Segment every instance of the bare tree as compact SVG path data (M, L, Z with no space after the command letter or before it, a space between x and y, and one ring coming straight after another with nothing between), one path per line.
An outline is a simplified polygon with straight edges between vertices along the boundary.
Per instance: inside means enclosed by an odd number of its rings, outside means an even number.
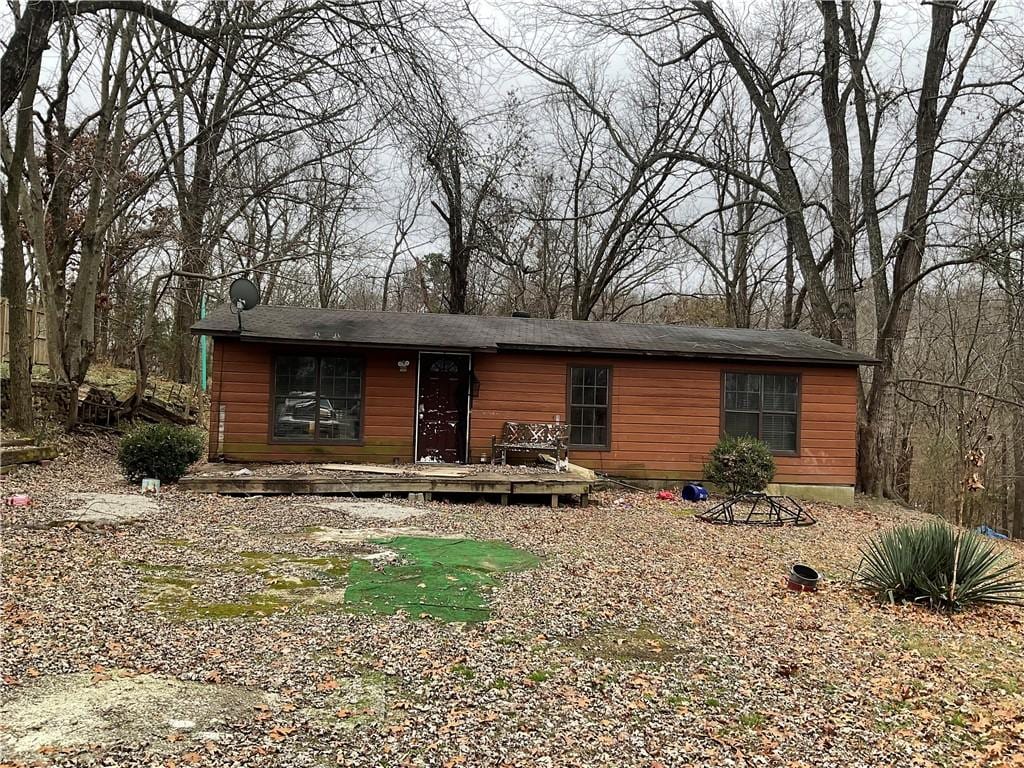
M161 65L151 73L156 87L155 109L173 111L160 139L169 182L177 202L182 260L174 316L175 338L179 340L175 356L176 378L188 380L194 359L188 331L197 313L200 281L188 275L204 273L210 266L213 249L236 212L227 212L227 220L214 221L210 218L216 195L230 166L253 147L284 142L305 134L321 148L343 136L328 152L329 158L345 153L358 133L349 127L360 114L385 100L386 78L399 78L406 57L418 42L402 26L420 9L376 4L347 7L318 3L300 4L280 14L274 2L206 5L201 23L224 31L214 39L188 45L159 28L150 32ZM282 168L277 178L279 184L315 159L300 153L295 168Z
M954 200L958 181L1001 124L1024 105L1019 88L1024 68L1013 55L979 57L985 43L1005 48L1013 39L1001 37L993 21L994 2L963 8L948 2L931 4L928 43L919 84L907 85L885 74L872 56L883 6L874 4L867 19L861 19L854 3L821 2L817 22L801 3L776 2L737 22L718 4L695 0L682 6L648 11L614 3L562 10L601 37L627 41L642 57L666 74L701 67L723 72L742 86L757 114L771 177L759 178L743 163L722 157L697 144L669 149L662 155L713 172L720 172L748 183L783 219L787 243L803 282L792 309L805 311L814 331L847 347L857 345L855 236L866 229L875 310L874 345L880 365L867 382L860 408L859 483L871 493L891 492L891 446L883 435L893 413L892 385L919 281L962 258L926 260L928 233ZM535 74L562 87L606 123L609 117L577 83L539 55L490 37ZM853 100L860 161L860 195L856 205L850 194L852 168L844 119ZM954 110L994 100L998 105L987 120L953 124L948 118ZM881 132L897 119L909 119L912 129L905 134ZM813 130L824 130L829 145L824 152L815 152ZM815 164L829 169L828 184L818 184ZM887 248L880 233L893 232ZM826 244L819 243L818 232L827 233ZM815 93L820 107L811 111Z
M0 112L6 114L26 86L38 80L37 70L42 60L43 53L47 48L52 27L62 21L76 16L100 14L105 11L118 11L144 17L167 27L177 34L204 40L215 37L216 33L183 22L164 9L146 3L133 0L78 0L74 2L64 2L60 0L28 0L23 10L16 4L11 5L17 20L0 61Z
M990 336L1000 340L1006 356L1008 398L1019 403L1024 402L1024 144L1021 140L1022 121L1018 114L980 157L976 168L965 181L969 194L968 217L970 228L968 242L978 251L982 268L994 278L1002 296L1003 310ZM1024 538L1024 406L1012 409L1007 425L1011 440L1013 460L1009 485L1013 487L1010 529L1015 537ZM998 332L999 325L1005 325L1002 334Z
M412 253L410 239L411 234L416 225L427 194L426 186L416 174L411 173L409 183L402 189L393 214L391 246L382 279L381 311L387 311L389 307L389 297L392 290L392 282L401 256L410 257Z
M48 330L48 347L51 375L76 387L84 381L96 350L96 313L99 281L109 254L108 235L115 221L127 222L126 213L151 186L156 176L128 172L132 157L152 136L152 132L133 124L129 103L141 97L142 67L133 49L138 17L119 12L98 33L104 48L98 67L98 107L75 124L69 113L69 100L81 48L77 29L68 23L61 26L61 65L52 93L48 87L42 90L49 107L43 116L43 159L38 158L35 146L31 144L25 158L30 192L23 198L20 213L27 227L40 280ZM71 426L77 422L77 398L72 398L67 420Z
M429 203L442 222L447 243L447 284L445 304L448 312L459 314L470 311L470 269L474 256L485 251L490 218L503 198L503 188L519 175L526 151L525 129L515 99L510 99L495 113L487 111L464 117L442 92L439 85L431 84L426 92L434 96L433 104L418 104L410 135L415 135L414 151L429 171L437 194Z
M6 120L0 126L0 144L6 180L0 212L4 242L1 286L4 296L8 298L10 381L8 426L18 430L29 431L33 425L30 352L31 346L26 314L27 306L26 270L23 239L20 229L20 209L24 194L23 165L32 140L32 105L39 73L38 60L29 70L21 84L17 113L14 122L12 140Z

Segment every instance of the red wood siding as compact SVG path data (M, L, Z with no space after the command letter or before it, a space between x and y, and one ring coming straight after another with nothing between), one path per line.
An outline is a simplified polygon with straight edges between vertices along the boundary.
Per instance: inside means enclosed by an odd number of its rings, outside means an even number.
M610 365L612 372L611 448L605 451L571 450L570 460L611 475L639 479L699 479L706 456L720 435L722 371L726 369L768 370L801 374L799 455L776 457L778 482L852 485L855 481L857 376L855 368L738 365L658 359L610 358L564 355L475 353L472 366L480 383L480 395L474 400L470 429L470 462L489 454L491 435L500 434L504 421L548 421L566 418L567 365ZM242 461L294 461L343 460L387 463L412 460L417 355L415 351L359 351L366 361L363 443L331 445L272 444L268 438L273 353L295 353L294 347L219 340L215 345L210 424L210 455L218 455L218 407L225 406L222 456ZM396 363L402 359L411 361L408 371L401 373Z
M609 365L612 369L611 449L606 451L571 449L570 460L616 477L698 479L708 452L720 436L722 371L726 369L767 370L801 374L799 456L776 456L778 482L854 485L855 477L857 374L854 368L741 365L667 360L547 355L477 354L473 362L482 386L474 403L471 434L471 461L490 451L491 434L499 434L504 421L547 421L566 418L567 366L572 363L583 365Z
M320 444L270 443L268 427L271 405L272 360L275 354L302 354L305 350L285 345L269 345L217 340L214 352L214 370L211 390L210 457L218 455L218 415L221 404L225 408L222 454L227 459L243 461L357 461L390 463L396 458L405 462L412 461L416 353L407 351L356 350L331 350L331 353L358 355L365 359L363 433L361 444ZM402 373L396 364L402 359L412 361L407 371Z

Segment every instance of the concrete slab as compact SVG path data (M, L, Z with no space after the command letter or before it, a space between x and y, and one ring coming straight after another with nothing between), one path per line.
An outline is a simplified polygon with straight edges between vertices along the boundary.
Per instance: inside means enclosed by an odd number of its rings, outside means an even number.
M12 690L0 710L0 719L5 726L0 735L0 754L37 758L40 748L68 748L81 745L123 743L137 745L148 744L158 751L174 752L178 747L165 738L172 731L215 730L219 726L250 715L256 706L273 706L276 702L274 695L241 686L187 682L156 675L137 675L116 670L100 675L85 673L45 676Z
M40 750L94 750L96 745L126 744L134 748L144 747L161 756L182 752L182 740L197 744L227 740L232 723L246 721L264 711L277 710L283 703L277 694L241 685L197 683L154 674L134 674L126 670L113 669L100 674L84 673L45 675L8 691L0 708L0 757L21 759L34 764L41 759ZM354 712L341 727L350 728L388 716L388 692L384 682L371 675L338 678L338 688L330 694L326 707L302 707L302 717L338 726L337 709L344 707ZM95 764L91 758L76 764ZM339 600L345 590L337 590ZM167 739L175 731L177 738Z
M342 512L362 520L384 520L390 522L399 522L429 513L430 510L375 500L370 500L348 499L350 500L325 502L317 504L317 507Z
M82 506L60 519L58 523L78 523L99 526L113 526L131 523L151 518L159 510L156 504L150 497L128 494L96 494L76 494L72 497L82 502Z
M802 484L771 483L766 490L769 494L778 495L787 495L796 498L809 501L819 501L847 506L852 506L854 502L854 486L844 485Z

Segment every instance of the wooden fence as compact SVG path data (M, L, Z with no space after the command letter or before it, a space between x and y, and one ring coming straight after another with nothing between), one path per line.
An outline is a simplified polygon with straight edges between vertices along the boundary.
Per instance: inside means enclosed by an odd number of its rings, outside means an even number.
M26 309L29 328L29 335L32 340L32 362L36 365L48 365L47 338L47 332L44 312L41 306L33 306ZM0 297L0 362L7 362L9 353L9 313L8 302L6 298Z

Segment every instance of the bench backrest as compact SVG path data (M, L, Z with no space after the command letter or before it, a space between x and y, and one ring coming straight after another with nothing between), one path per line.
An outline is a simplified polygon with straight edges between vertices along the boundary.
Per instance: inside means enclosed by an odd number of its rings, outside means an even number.
M547 445L556 446L567 442L569 431L568 423L560 423L505 422L503 429L502 442L507 444L538 445Z

